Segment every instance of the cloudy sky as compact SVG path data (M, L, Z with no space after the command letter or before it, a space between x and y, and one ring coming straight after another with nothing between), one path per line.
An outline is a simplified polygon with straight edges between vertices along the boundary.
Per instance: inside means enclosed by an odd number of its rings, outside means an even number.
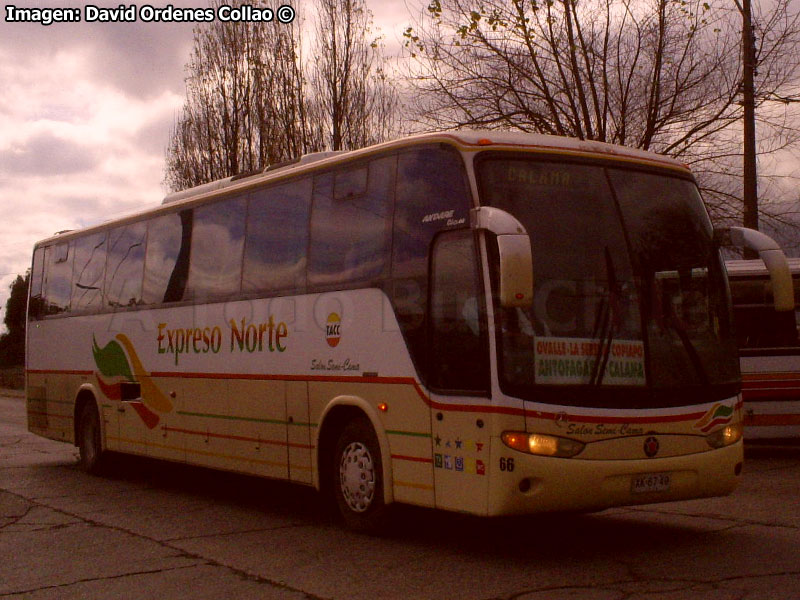
M164 195L164 153L171 127L179 113L184 99L184 67L191 53L193 23L183 23L60 23L49 25L8 22L8 1L3 3L3 16L0 20L0 238L0 332L9 283L28 268L33 243L60 230L80 228L159 203ZM398 53L403 29L411 19L408 6L417 7L415 16L427 0L366 0L379 32L383 34L388 54ZM78 8L84 16L86 6L118 7L121 1L95 0L17 0L12 4L20 8ZM142 0L135 7L154 6L207 7L207 0ZM310 0L284 0L295 8L300 22L311 23ZM797 160L790 160L775 171L790 175L797 171Z
M117 7L121 2L57 0L42 1L20 0L2 3L4 12L0 25L0 258L0 324L11 281L29 267L33 242L62 230L82 227L159 203L164 195L164 153L171 127L180 111L184 97L184 69L192 49L192 28L197 24L137 22L123 23L56 23L46 26L36 23L9 22L7 4L22 8L78 8L85 17L85 6ZM401 33L409 18L405 3L395 0L366 0L388 48L398 47ZM144 0L135 6L207 7L207 0ZM309 0L288 0L304 23L313 17L304 13Z

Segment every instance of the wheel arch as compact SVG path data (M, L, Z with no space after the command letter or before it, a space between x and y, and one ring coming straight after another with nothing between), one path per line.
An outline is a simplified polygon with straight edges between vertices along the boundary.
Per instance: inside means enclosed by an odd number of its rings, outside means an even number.
M348 422L358 418L365 418L371 425L379 443L384 487L383 492L385 505L393 502L393 483L392 464L388 437L376 409L368 402L362 398L355 396L340 396L333 399L325 408L320 418L316 432L314 460L314 486L319 490L325 493L331 490L331 470L326 468L339 435Z
M83 384L78 390L75 398L73 416L73 445L78 446L80 420L80 416L85 405L93 403L98 414L101 431L101 443L104 449L106 446L106 425L101 408L97 399L98 395L96 389L90 384Z

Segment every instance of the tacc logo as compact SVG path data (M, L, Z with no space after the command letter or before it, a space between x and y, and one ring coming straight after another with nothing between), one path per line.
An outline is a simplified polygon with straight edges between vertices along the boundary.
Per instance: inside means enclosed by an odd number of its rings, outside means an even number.
M330 347L335 347L339 344L341 337L341 319L337 313L330 313L327 318L325 329L326 331L326 341Z

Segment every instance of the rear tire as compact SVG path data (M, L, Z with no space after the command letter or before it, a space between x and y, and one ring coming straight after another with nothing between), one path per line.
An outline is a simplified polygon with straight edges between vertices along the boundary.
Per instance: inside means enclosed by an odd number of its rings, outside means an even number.
M79 463L82 469L88 473L98 475L102 474L107 461L106 453L102 448L101 431L99 415L93 402L86 402L80 411L77 443L79 447L80 455Z
M330 464L333 493L338 510L347 526L356 531L375 534L384 532L387 525L387 507L384 500L384 483L380 447L375 433L370 423L365 418L359 418L348 423L343 429L337 441L334 454Z

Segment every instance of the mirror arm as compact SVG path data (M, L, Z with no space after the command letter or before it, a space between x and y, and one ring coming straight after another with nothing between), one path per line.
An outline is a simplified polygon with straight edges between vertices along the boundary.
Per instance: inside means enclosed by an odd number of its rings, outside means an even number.
M525 228L514 216L504 210L493 207L484 206L475 208L470 211L470 223L472 229L488 231L496 235L507 235L520 234L527 235Z
M775 310L781 312L794 310L795 302L792 278L787 259L783 251L774 239L760 231L742 227L731 227L714 230L714 240L716 244L723 246L733 246L741 248L747 248L757 251L769 272L772 285Z

